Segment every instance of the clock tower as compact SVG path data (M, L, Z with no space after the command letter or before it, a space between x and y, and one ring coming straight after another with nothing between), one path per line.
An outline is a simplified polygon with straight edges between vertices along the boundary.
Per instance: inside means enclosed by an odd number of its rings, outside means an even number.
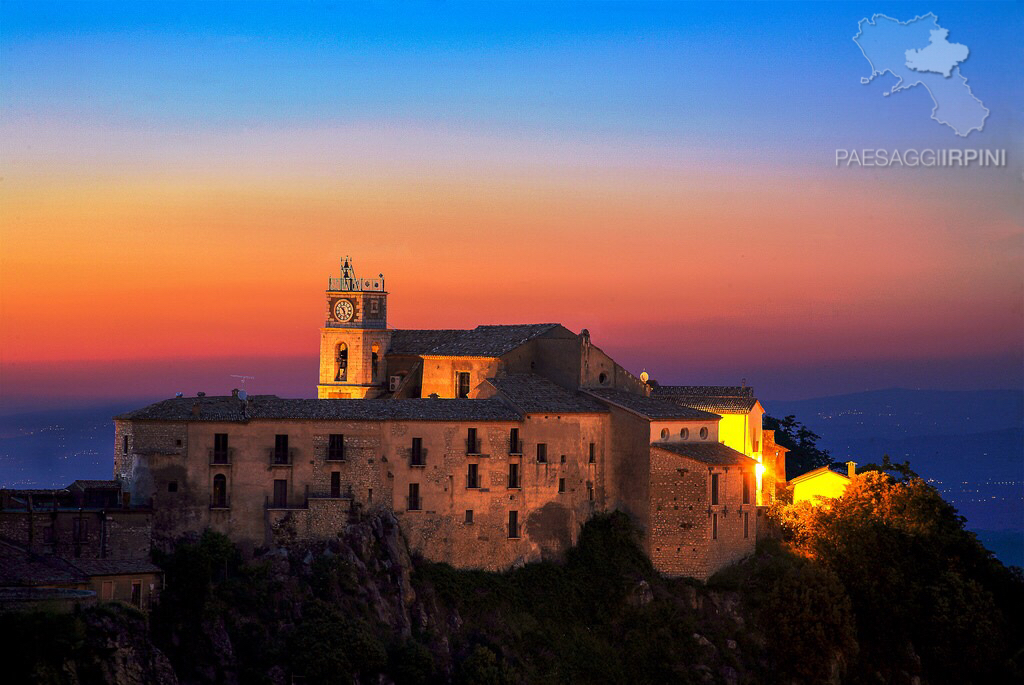
M321 331L320 362L318 393L319 399L353 399L372 398L380 393L385 375L383 360L390 341L390 334L386 325L386 297L383 274L370 278L357 278L350 257L346 256L342 261L340 278L328 278L326 321Z

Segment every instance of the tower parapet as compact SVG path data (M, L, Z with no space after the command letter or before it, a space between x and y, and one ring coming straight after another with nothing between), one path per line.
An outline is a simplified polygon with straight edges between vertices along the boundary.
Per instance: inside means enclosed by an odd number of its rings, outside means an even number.
M384 277L380 274L374 278L361 279L356 276L351 257L347 255L341 262L341 278L329 277L327 292L385 292Z

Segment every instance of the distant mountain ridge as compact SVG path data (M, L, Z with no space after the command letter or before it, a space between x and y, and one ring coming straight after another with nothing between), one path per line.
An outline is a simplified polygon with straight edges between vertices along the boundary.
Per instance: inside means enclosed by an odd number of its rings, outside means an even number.
M792 414L826 440L836 444L855 438L899 438L932 435L955 435L1021 428L1024 424L1024 390L987 390L965 391L923 390L893 388L794 401L761 400L768 414L779 418Z
M937 391L896 388L795 401L762 400L768 414L780 418L791 414L820 436L819 446L828 450L835 461L879 462L886 453L896 462L909 461L913 469L932 482L968 521L969 529L983 531L983 540L1008 563L1024 564L1024 417L1024 390Z

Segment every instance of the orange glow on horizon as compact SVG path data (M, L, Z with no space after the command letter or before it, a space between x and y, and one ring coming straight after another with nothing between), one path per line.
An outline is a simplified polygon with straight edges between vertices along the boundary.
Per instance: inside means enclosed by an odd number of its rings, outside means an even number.
M254 179L145 175L136 177L48 175L7 179L0 189L4 212L0 349L6 363L93 360L315 355L324 286L342 254L352 254L359 273L384 273L390 290L389 325L402 328L471 327L481 323L559 321L575 331L587 327L605 349L639 339L653 353L770 360L894 357L920 358L1013 352L1019 337L1018 255L999 252L1014 226L986 205L985 195L956 203L930 188L924 201L901 207L899 232L876 206L881 184L845 180L842 194L827 180L778 173L738 182L730 175L642 168L634 173L599 172L567 178L541 171L531 178L497 174L460 180L417 177L347 181L285 176ZM972 235L935 228L973 216Z

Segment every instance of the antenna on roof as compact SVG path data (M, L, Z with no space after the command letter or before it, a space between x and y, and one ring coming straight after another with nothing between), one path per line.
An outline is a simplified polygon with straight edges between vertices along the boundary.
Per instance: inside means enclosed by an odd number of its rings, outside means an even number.
M256 378L253 376L232 374L231 377L241 379L242 391L246 390L245 389L245 384L246 380L250 380Z

